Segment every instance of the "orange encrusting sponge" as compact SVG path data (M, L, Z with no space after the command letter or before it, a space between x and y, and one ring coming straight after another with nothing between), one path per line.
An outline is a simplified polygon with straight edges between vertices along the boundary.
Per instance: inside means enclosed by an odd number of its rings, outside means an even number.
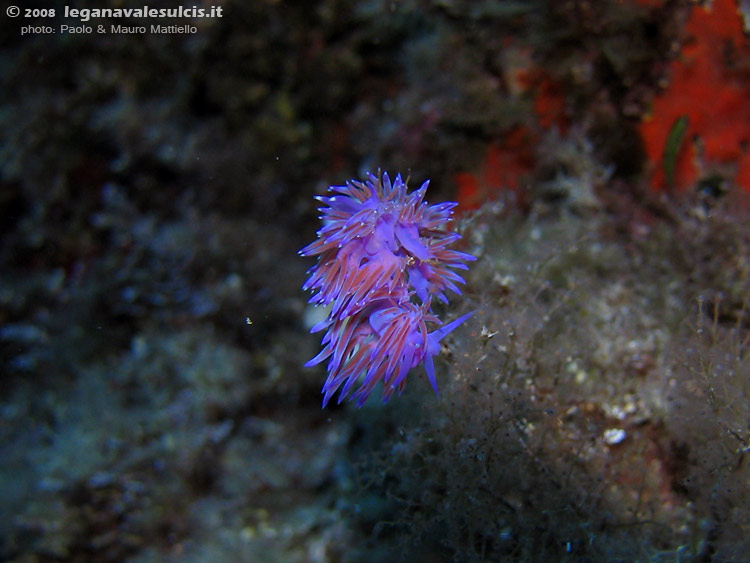
M669 87L655 99L649 116L641 123L640 130L649 162L651 185L658 190L667 189L684 190L699 180L703 171L720 164L725 170L735 170L734 182L750 192L750 166L748 148L750 137L750 41L743 35L741 19L734 0L715 0L710 7L694 6L686 25L687 39L679 57L672 63L669 74ZM687 124L685 132L671 148L672 156L666 156L670 132L678 121L686 118ZM670 167L671 173L664 172Z

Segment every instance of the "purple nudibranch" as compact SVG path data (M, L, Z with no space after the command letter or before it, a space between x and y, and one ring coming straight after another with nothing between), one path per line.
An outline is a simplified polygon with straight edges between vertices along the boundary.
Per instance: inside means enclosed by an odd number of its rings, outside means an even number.
M383 401L404 390L407 372L423 362L431 386L438 393L432 357L439 353L441 340L474 313L468 313L444 326L430 308L433 297L447 304L446 289L460 296L459 286L466 281L453 270L468 270L465 262L475 260L475 256L447 248L461 236L445 229L457 203L449 202L429 206L424 200L429 181L410 194L399 173L392 183L386 172L378 175L369 174L366 181L349 180L344 186L329 186L330 197L318 196L323 227L317 232L318 239L298 252L303 256L319 256L318 263L308 271L309 277L303 288L312 292L310 304L331 306L327 318L313 327L310 332L327 331L322 339L323 350L304 365L311 366L328 359L328 377L323 387L323 408L338 390L338 403L350 396L360 407L379 381L384 384ZM439 327L428 333L427 324Z

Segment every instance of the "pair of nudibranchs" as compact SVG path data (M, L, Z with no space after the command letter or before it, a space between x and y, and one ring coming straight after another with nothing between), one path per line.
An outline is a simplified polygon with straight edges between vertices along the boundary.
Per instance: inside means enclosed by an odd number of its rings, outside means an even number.
M366 181L349 181L345 186L330 186L333 195L316 197L325 206L320 208L323 226L317 233L317 240L300 251L301 256L319 256L319 262L308 272L309 278L302 289L313 291L309 303L331 307L327 317L312 328L311 332L327 331L322 340L323 350L304 365L312 366L328 359L328 377L323 387L323 407L340 388L339 403L349 396L361 407L379 380L384 384L383 401L404 389L408 371L423 362L430 384L438 392L433 360L440 350L440 341L474 313L468 313L444 326L431 309L432 297L447 303L446 290L461 294L457 284L465 282L453 269L467 269L465 262L475 260L475 256L447 248L461 236L445 229L457 203L451 202L429 205L423 201L429 180L409 195L400 174L392 182L386 173L369 174ZM440 326L428 333L427 324Z

